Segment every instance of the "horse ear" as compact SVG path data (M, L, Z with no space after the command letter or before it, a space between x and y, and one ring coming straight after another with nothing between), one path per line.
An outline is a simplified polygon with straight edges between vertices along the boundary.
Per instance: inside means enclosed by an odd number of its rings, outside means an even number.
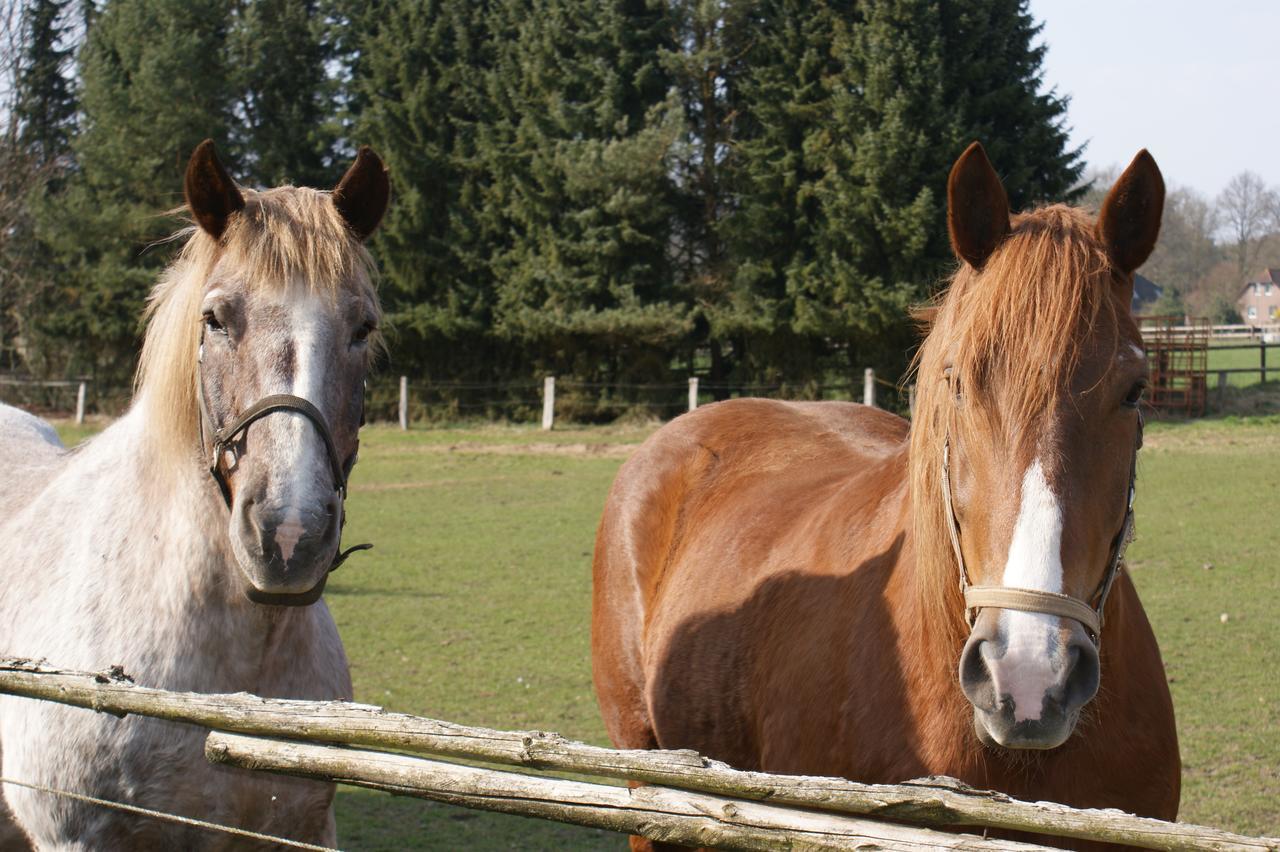
M184 181L184 191L187 204L196 221L202 229L215 238L220 238L224 232L230 217L244 208L245 201L238 188L218 159L213 141L208 138L197 146L190 159Z
M1138 153L1110 191L1102 207L1097 224L1097 233L1114 263L1125 273L1131 273L1143 264L1153 251L1159 235L1165 196L1165 185L1159 168L1147 150L1143 149Z
M1009 202L1003 186L980 143L974 141L953 164L948 180L947 193L948 206L947 219L951 243L956 255L975 269L981 269L994 250L1010 231Z
M356 159L333 191L332 196L334 205L357 237L362 243L374 232L382 218L389 200L389 182L386 169L381 159L366 145L359 149Z

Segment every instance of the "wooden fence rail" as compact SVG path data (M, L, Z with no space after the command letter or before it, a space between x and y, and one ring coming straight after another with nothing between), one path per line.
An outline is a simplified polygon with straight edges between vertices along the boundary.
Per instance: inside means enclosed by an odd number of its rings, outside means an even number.
M749 850L844 850L872 848L910 850L961 849L974 850L1046 850L1050 847L964 834L955 834L823 811L801 809L650 785L637 789L515 773L382 752L284 740L250 737L213 731L206 742L206 756L215 763L348 784L467 807L540 818L645 836L651 839L691 846Z
M639 782L736 798L932 826L981 826L1119 843L1153 849L1280 850L1280 839L1249 837L1212 828L1142 818L1114 811L1072 809L1058 804L1022 802L1001 794L974 790L947 779L897 785L869 785L841 779L775 775L736 770L691 751L616 750L572 742L552 733L503 731L463 726L352 703L265 699L247 694L219 695L168 692L135 685L120 672L88 673L60 670L27 660L0 660L0 693L43 699L116 714L134 713L243 734L388 749Z

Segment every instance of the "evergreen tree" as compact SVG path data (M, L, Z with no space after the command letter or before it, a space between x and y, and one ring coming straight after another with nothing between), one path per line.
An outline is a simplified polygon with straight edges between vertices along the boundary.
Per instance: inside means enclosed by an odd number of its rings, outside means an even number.
M832 46L839 70L829 78L832 116L813 142L815 156L824 160L823 176L815 188L820 210L814 237L816 247L813 263L793 268L789 285L795 300L795 330L841 342L849 356L846 370L869 364L890 369L903 367L909 305L923 296L949 258L944 220L946 171L954 155L949 144L952 132L943 97L938 4L929 0L863 0L854 14L836 21Z
M233 136L242 168L239 179L249 185L268 186L291 184L328 188L340 177L344 163L338 162L334 151L339 131L335 87L325 66L334 58L330 29L319 0L249 0L240 4L229 38L229 64L237 99Z
M1085 190L1080 180L1083 169L1082 148L1069 148L1066 121L1069 99L1052 92L1041 92L1046 45L1035 43L1042 29L1030 12L1030 0L944 0L938 5L942 39L943 97L954 122L953 143L957 152L975 139L980 139L999 171L1015 211L1039 202L1074 200Z
M487 86L494 48L488 31L490 3L467 0L389 0L372 16L356 11L366 26L354 66L355 139L373 146L385 160L393 180L393 203L377 235L377 253L384 273L381 291L387 314L393 362L424 376L493 376L500 358L484 335L492 320L494 288L489 259L504 245L486 221L490 180L480 150L489 131L491 109Z
M737 87L739 94L731 161L734 204L719 226L732 262L732 288L738 310L719 314L716 332L734 331L743 377L768 382L785 381L794 387L818 376L828 342L797 320L795 286L815 265L823 212L816 192L829 166L831 98L827 80L839 69L833 54L834 29L847 4L796 0L773 0L757 4L753 15L750 51Z
M19 62L16 99L14 110L20 131L20 144L39 166L55 163L67 154L76 112L76 102L72 82L67 75L73 49L69 41L72 24L68 10L72 0L28 0L22 9L23 54Z
M190 153L203 138L213 137L225 151L232 96L223 59L229 12L227 0L113 0L95 18L80 54L83 125L72 146L79 168L62 193L38 205L38 235L60 270L55 286L45 294L47 309L31 312L31 334L75 343L62 365L48 364L48 370L92 371L111 381L122 382L132 369L140 314L146 294L169 252L149 246L175 229L176 221L157 214L181 204L182 176Z
M667 78L657 61L658 50L667 46L671 31L662 6L640 0L507 0L496 7L494 32L502 33L493 76L494 131L487 150L494 176L493 201L500 205L498 229L507 235L507 246L493 258L498 294L494 317L496 334L532 354L532 366L598 380L656 381L667 377L670 348L687 333L686 310L672 291L667 254L673 208L668 156L680 128L675 104L667 101Z

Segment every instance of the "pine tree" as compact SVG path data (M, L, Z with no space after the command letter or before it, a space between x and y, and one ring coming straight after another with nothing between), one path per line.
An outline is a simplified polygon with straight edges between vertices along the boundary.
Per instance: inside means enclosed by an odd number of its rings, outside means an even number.
M795 0L773 0L755 6L749 55L740 80L731 159L734 203L719 226L732 261L733 290L738 307L736 327L744 377L765 382L785 381L795 390L821 372L827 341L796 320L795 286L816 266L817 238L824 226L817 190L829 165L827 157L831 99L827 81L838 69L833 54L833 35L844 4ZM722 314L720 330L729 324Z
M1045 201L1075 200L1084 190L1079 179L1083 171L1082 148L1069 148L1066 121L1069 100L1053 91L1041 92L1046 45L1035 43L1042 29L1030 13L1030 0L945 0L939 7L942 42L943 98L953 116L955 152L975 139L981 140L1000 172L1014 211Z
M73 342L63 364L48 369L95 372L109 381L123 382L132 369L143 299L169 252L149 246L175 229L176 221L157 214L181 204L182 175L190 153L203 138L213 137L225 152L232 95L223 59L229 12L227 0L115 0L95 17L80 53L83 125L72 146L79 167L61 194L47 199L38 209L38 236L60 271L53 290L45 294L48 309L32 311L32 333L46 338Z
M396 365L424 376L493 377L500 357L484 334L491 323L494 295L490 258L501 246L501 235L490 232L484 218L490 181L479 151L489 130L490 112L487 71L492 65L493 45L488 29L490 3L467 0L388 0L374 15L355 11L365 22L365 34L354 54L352 102L358 105L353 137L374 147L386 161L393 181L393 202L378 233L376 253L384 272L381 290Z
M952 132L943 100L938 4L929 0L867 0L858 4L855 13L834 22L833 51L840 70L829 78L831 115L826 127L813 141L814 156L824 161L823 176L815 187L819 210L813 263L793 269L789 286L795 302L795 330L845 344L851 370L866 364L884 365L887 354L897 351L900 368L909 304L922 297L938 275L947 255L943 223L945 167L952 155L948 145Z
M679 115L667 96L667 79L656 58L671 36L663 8L643 0L508 0L495 8L495 31L501 34L493 77L496 135L487 149L495 181L492 198L500 204L498 229L508 235L508 243L493 259L498 292L495 314L495 333L531 353L534 367L599 380L658 381L668 376L667 351L687 333L686 310L672 290L667 254L673 208L668 156L679 130Z
M325 66L335 57L330 40L332 33L318 0L250 0L240 5L229 36L229 63L237 98L234 138L242 168L239 179L251 185L268 186L291 184L328 188L341 176L342 163L336 161L335 148L339 131L335 87Z
M55 163L67 154L76 112L76 101L72 83L67 75L73 48L69 42L72 25L67 12L72 0L28 0L22 11L23 51L18 68L16 101L14 111L20 130L20 144L39 166Z

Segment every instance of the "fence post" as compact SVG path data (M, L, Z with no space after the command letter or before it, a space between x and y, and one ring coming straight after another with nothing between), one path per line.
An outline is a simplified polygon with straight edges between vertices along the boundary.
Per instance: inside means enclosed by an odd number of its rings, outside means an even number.
M1264 383L1267 381L1267 370L1266 357L1267 343L1264 337L1260 337L1260 364L1261 382Z
M875 376L873 368L866 368L864 372L864 382L863 405L875 407Z
M915 412L916 402L916 385L913 383L908 386L908 398L909 414L913 417Z
M699 381L698 377L690 377L688 380L688 411L694 411L698 405L698 387Z
M77 393L75 421L77 425L83 424L85 414L86 392L86 383L82 381L78 385Z
M543 395L543 407L541 428L544 430L551 430L553 425L554 413L555 381L555 376L546 376L544 380Z
M408 383L407 376L401 376L399 386L398 420L401 430L408 430Z

